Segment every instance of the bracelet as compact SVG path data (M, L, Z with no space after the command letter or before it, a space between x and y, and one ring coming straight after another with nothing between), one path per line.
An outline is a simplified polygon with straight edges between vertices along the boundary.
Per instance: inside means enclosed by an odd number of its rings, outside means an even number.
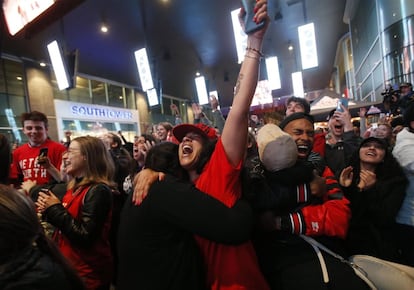
M264 57L264 55L260 50L250 47L246 47L246 51L252 51L256 53L261 57Z
M249 58L254 59L258 61L260 64L260 57L257 57L251 56L247 54L245 54L245 59L246 57Z

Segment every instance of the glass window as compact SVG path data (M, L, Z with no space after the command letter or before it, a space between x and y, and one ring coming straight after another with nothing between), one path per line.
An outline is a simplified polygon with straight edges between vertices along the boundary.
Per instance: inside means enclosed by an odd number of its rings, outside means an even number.
M92 102L92 97L90 89L90 82L88 79L80 77L76 77L76 87L70 90L69 92L70 96L70 100L74 102L78 102L91 104Z
M123 108L127 105L124 104L125 99L124 92L122 87L110 84L107 84L108 92L108 97L109 103L108 105L110 106Z
M13 95L18 95L25 96L24 87L24 76L23 67L22 63L2 58L1 60L0 79L0 92L7 93ZM7 86L5 85L7 81Z
M91 89L93 101L93 104L104 105L106 106L108 104L107 99L106 88L106 84L102 82L94 80L91 80Z
M354 47L354 57L356 68L357 69L366 55L366 53L370 48L378 34L377 17L376 18L375 0L366 0L364 1L360 1L356 14L352 22L352 43Z
M2 58L0 63L1 67L0 72L0 132L7 136L10 142L13 143L17 140L21 142L26 142L27 138L19 128L21 128L21 119L20 117L22 113L27 111L26 100L24 85L24 79L23 66L21 62ZM6 109L11 109L11 114L6 117Z

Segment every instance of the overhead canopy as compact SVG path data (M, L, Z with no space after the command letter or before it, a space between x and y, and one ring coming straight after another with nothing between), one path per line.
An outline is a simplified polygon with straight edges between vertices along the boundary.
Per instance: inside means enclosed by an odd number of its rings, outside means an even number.
M311 113L315 118L315 122L322 122L327 120L327 117L330 111L336 108L339 98L325 95L318 98L314 100L311 104ZM352 117L358 117L359 108L364 107L368 110L371 105L373 105L382 109L383 109L381 102L358 102L354 100L349 100L349 107L348 107Z

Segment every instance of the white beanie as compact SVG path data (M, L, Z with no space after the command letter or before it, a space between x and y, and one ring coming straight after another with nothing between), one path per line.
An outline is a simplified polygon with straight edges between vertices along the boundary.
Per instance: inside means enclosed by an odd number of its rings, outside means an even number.
M274 172L283 169L288 168L292 166L296 163L298 154L297 147L295 142L290 135L281 130L278 125L272 124L266 124L258 131L257 138L258 149L259 153L259 157L266 170Z

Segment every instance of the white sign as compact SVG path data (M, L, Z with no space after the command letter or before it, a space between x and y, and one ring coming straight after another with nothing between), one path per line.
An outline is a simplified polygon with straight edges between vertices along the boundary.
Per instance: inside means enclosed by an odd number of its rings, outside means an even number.
M59 100L54 100L55 103L56 115L61 118L77 120L109 121L118 122L134 122L138 122L138 111L128 109L105 106L90 104L71 102Z

